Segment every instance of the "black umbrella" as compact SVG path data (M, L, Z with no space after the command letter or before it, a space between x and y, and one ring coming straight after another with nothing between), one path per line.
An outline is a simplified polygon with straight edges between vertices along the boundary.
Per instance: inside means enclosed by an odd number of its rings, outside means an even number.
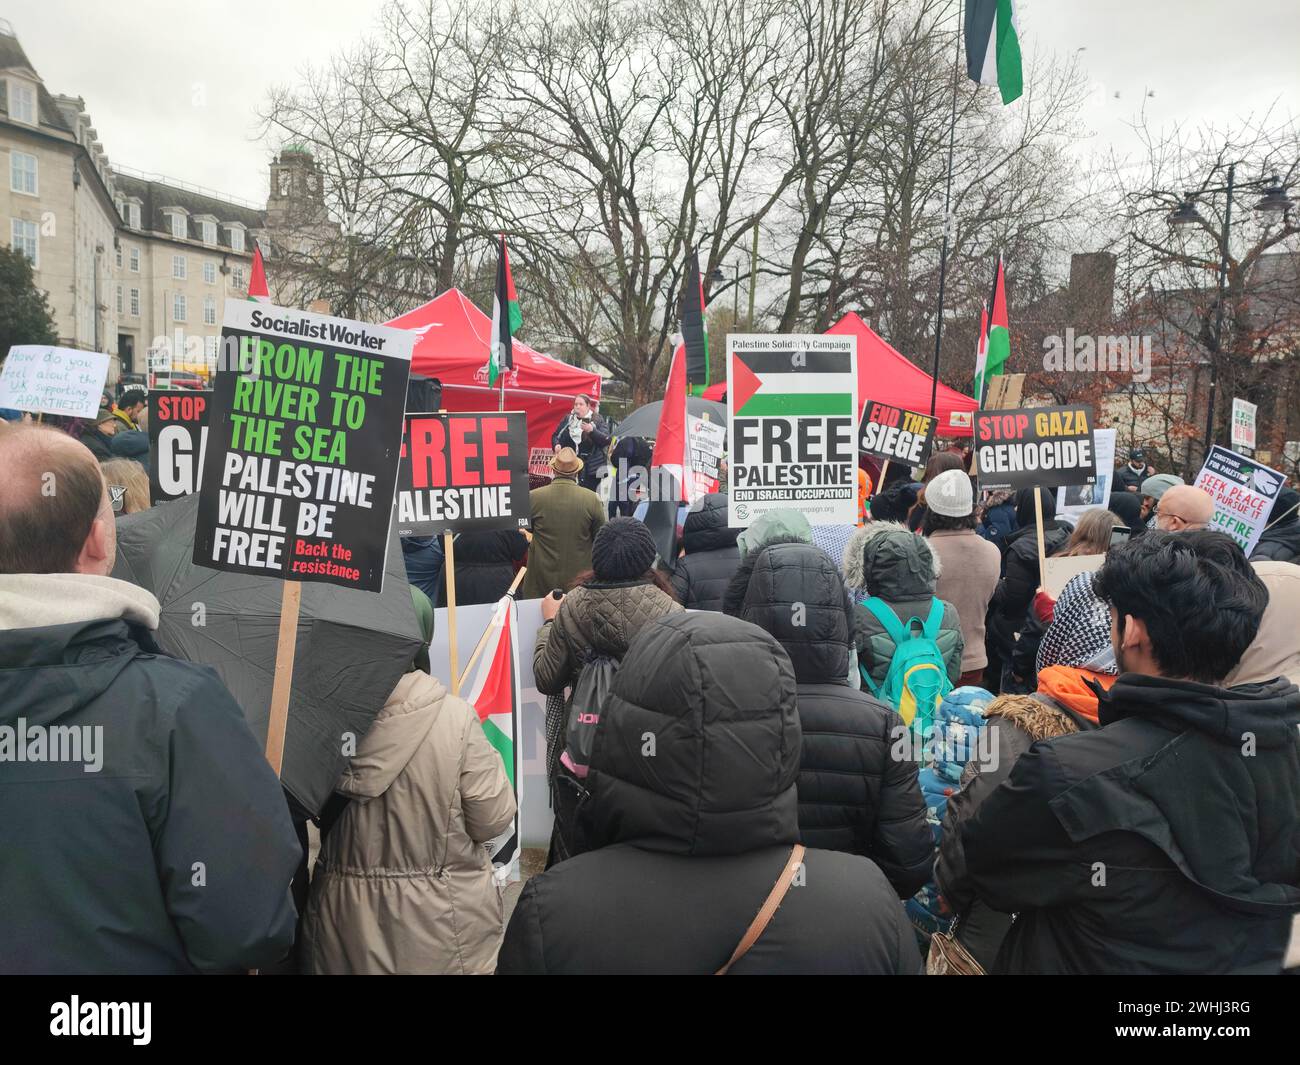
M616 436L638 436L648 438L654 438L658 431L662 405L662 400L646 404L627 415L617 426L614 431ZM692 396L687 397L687 413L701 418L707 413L711 421L725 428L727 421L727 412L724 404Z
M412 661L423 642L413 606L398 537L391 535L383 592L376 594L319 583L303 585L282 775L283 786L307 813L317 815L334 788L346 758L370 726L399 678L412 669ZM162 605L157 641L169 654L214 668L240 705L253 734L264 744L268 726L283 584L277 579L217 571L192 563L197 494L178 499L121 519L117 524L118 550L113 576L150 590ZM349 734L356 738L345 752Z

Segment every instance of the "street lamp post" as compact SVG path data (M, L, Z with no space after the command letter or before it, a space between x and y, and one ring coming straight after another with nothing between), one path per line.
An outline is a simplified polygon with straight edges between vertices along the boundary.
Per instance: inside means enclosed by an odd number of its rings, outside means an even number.
M1234 192L1238 187L1235 180L1236 162L1227 165L1227 185L1216 188L1205 188L1196 193L1186 193L1183 202L1166 217L1171 227L1206 226L1205 220L1196 209L1195 197L1224 193L1226 198L1223 226L1219 235L1220 258L1215 316L1207 393L1207 412L1203 451L1207 455L1213 442L1216 399L1218 362L1221 351L1224 299L1228 269L1233 197ZM1255 204L1256 212L1268 216L1285 216L1293 203L1279 179L1275 177L1244 183L1239 187L1262 190L1265 196Z

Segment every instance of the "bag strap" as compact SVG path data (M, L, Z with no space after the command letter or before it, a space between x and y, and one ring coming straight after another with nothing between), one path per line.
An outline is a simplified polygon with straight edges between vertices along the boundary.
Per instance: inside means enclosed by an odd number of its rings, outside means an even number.
M937 597L932 597L930 610L922 627L922 632L925 638L937 642L941 627L944 614L944 602Z
M859 660L859 671L862 678L876 698L881 698L881 687L875 683L865 665Z
M727 963L713 975L726 975L733 965L744 956L761 936L787 893L804 858L805 846L797 843L793 848L785 866L761 908L749 926Z
M882 600L877 597L869 597L863 601L863 605L879 622L896 646L900 646L910 638L909 628L905 627L893 609Z

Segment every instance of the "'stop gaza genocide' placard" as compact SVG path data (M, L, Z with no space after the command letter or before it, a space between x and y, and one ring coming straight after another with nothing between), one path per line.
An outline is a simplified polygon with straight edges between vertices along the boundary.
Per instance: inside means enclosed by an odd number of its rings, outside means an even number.
M1096 481L1092 410L1088 405L975 412L975 443L979 485L983 489L993 490L1092 484Z
M381 591L400 448L406 389L415 335L406 331L247 301L227 301L223 326L221 355L208 420L209 431L195 535L194 563L217 569L334 584L371 591Z
M782 334L728 336L730 458L729 525L746 528L767 511L799 509L813 525L852 524L856 519L857 475L857 380L855 336Z

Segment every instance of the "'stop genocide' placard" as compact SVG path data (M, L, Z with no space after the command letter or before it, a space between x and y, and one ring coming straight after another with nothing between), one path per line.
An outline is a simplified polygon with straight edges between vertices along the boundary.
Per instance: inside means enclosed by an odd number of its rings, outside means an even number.
M937 419L927 415L880 403L869 401L864 405L862 418L859 428L859 450L865 454L910 466L919 466L925 464L932 449Z
M209 431L196 525L194 562L211 568L332 584L372 591L381 591L401 440L406 388L415 335L407 331L234 299L226 303L221 356L208 418Z
M1085 405L994 411L980 411L975 414L975 444L980 488L992 490L1093 484L1096 480L1095 457L1091 408Z
M852 336L784 334L728 335L730 476L729 491L729 525L746 528L766 512L792 509L801 511L812 525L853 524L856 519L857 473L857 383L856 338Z

